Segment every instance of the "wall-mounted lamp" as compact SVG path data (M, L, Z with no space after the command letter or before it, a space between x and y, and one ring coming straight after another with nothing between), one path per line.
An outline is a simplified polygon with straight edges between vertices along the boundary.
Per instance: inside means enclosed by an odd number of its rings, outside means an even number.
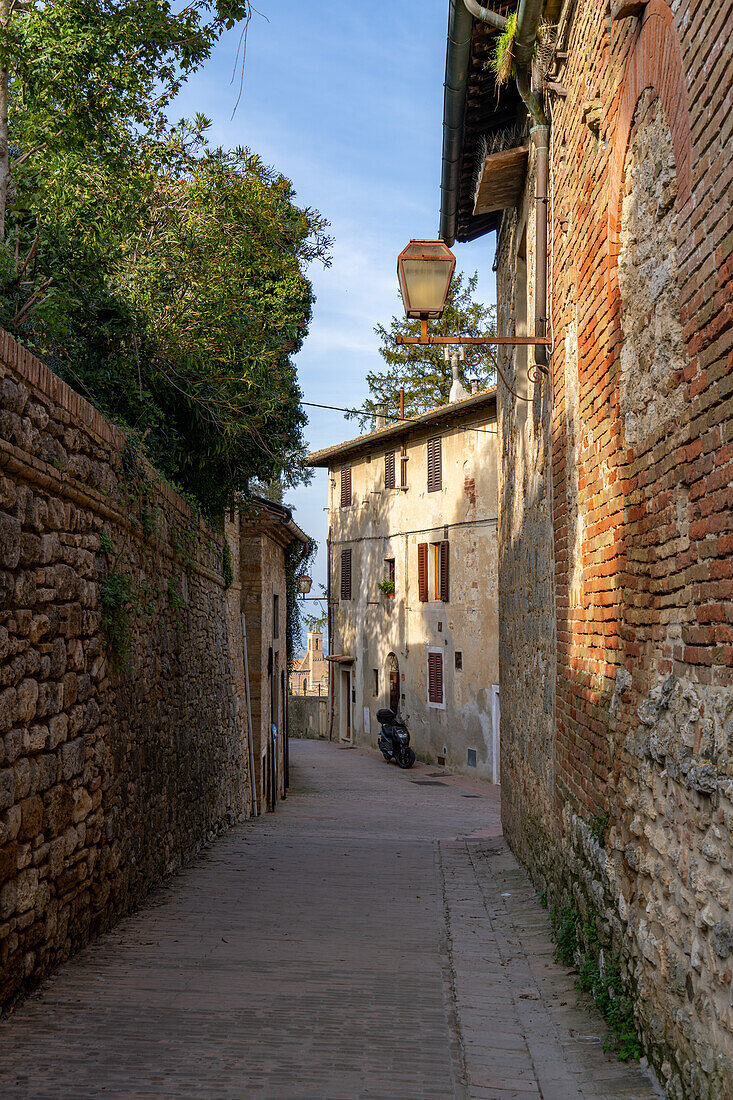
M421 320L421 333L419 337L396 337L396 344L452 345L549 345L552 341L546 337L535 336L525 337L449 337L428 335L427 319L439 319L444 312L456 261L454 256L443 240L411 240L398 256L397 265L398 280L406 316Z

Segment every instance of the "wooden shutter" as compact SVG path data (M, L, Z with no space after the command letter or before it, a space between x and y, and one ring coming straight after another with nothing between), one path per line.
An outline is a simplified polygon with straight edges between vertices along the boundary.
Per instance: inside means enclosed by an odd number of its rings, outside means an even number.
M442 489L442 461L441 438L437 437L428 440L427 447L427 483L428 492L438 491Z
M418 557L418 597L420 602L428 602L428 543L421 543L417 545Z
M400 452L401 456L400 461L400 484L402 488L407 488L407 447L403 444Z
M428 653L428 701L432 703L443 704L443 658L442 653Z
M341 488L340 503L341 507L349 507L352 502L352 469L350 466L342 469L341 474Z
M395 450L385 453L385 489L394 489L396 485L395 474Z
M444 602L449 602L449 544L448 540L443 540L440 544L440 600Z
M341 600L351 600L352 596L352 550L348 549L341 552Z

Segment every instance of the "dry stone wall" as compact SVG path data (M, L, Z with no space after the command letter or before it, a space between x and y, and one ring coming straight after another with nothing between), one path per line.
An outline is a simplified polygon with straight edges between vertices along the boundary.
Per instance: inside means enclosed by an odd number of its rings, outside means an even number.
M545 444L516 430L513 400L499 389L503 470L501 546L502 632L502 797L506 833L558 910L572 909L608 974L616 965L634 998L636 1025L669 1097L711 1100L733 1096L732 922L733 724L733 229L730 207L731 62L725 28L733 17L730 0L717 7L650 0L640 16L609 20L603 7L585 0L574 7L558 78L568 95L553 98L550 209L552 351L549 419L540 421ZM510 324L523 268L522 225L533 191L532 158L522 207L504 218L499 244L499 309ZM541 712L539 675L548 647L557 654L551 717ZM554 641L548 627L527 647L527 625L554 615ZM528 218L526 270L533 267L531 222ZM549 500L531 489L548 483Z
M137 459L125 440L92 407L7 336L0 333L0 1007L11 1000L137 903L152 886L209 838L247 815L248 779L238 590L223 586L223 537L209 532L185 502Z

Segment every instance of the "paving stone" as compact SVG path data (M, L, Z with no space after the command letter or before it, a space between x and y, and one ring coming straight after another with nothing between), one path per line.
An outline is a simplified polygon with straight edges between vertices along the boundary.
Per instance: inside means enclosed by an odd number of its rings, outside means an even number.
M363 750L342 754L337 746L308 741L291 745L293 789L277 812L233 829L154 893L146 905L76 956L0 1024L0 1096L5 1100L151 1100L486 1100L625 1097L647 1100L654 1095L636 1067L617 1067L600 1046L574 1042L571 1027L601 1036L603 1024L577 1008L571 977L552 963L541 912L533 915L531 940L523 934L537 901L499 836L499 801L496 789L458 777L437 793ZM522 898L513 908L502 897L509 875Z

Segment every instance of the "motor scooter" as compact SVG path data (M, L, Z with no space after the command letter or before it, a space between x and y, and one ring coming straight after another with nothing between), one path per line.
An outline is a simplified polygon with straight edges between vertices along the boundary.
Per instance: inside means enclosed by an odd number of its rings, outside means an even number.
M400 768L409 769L414 765L416 758L415 753L410 746L410 735L406 724L394 714L390 708L383 708L378 711L376 717L381 726L378 744L384 758L388 763L394 760Z

